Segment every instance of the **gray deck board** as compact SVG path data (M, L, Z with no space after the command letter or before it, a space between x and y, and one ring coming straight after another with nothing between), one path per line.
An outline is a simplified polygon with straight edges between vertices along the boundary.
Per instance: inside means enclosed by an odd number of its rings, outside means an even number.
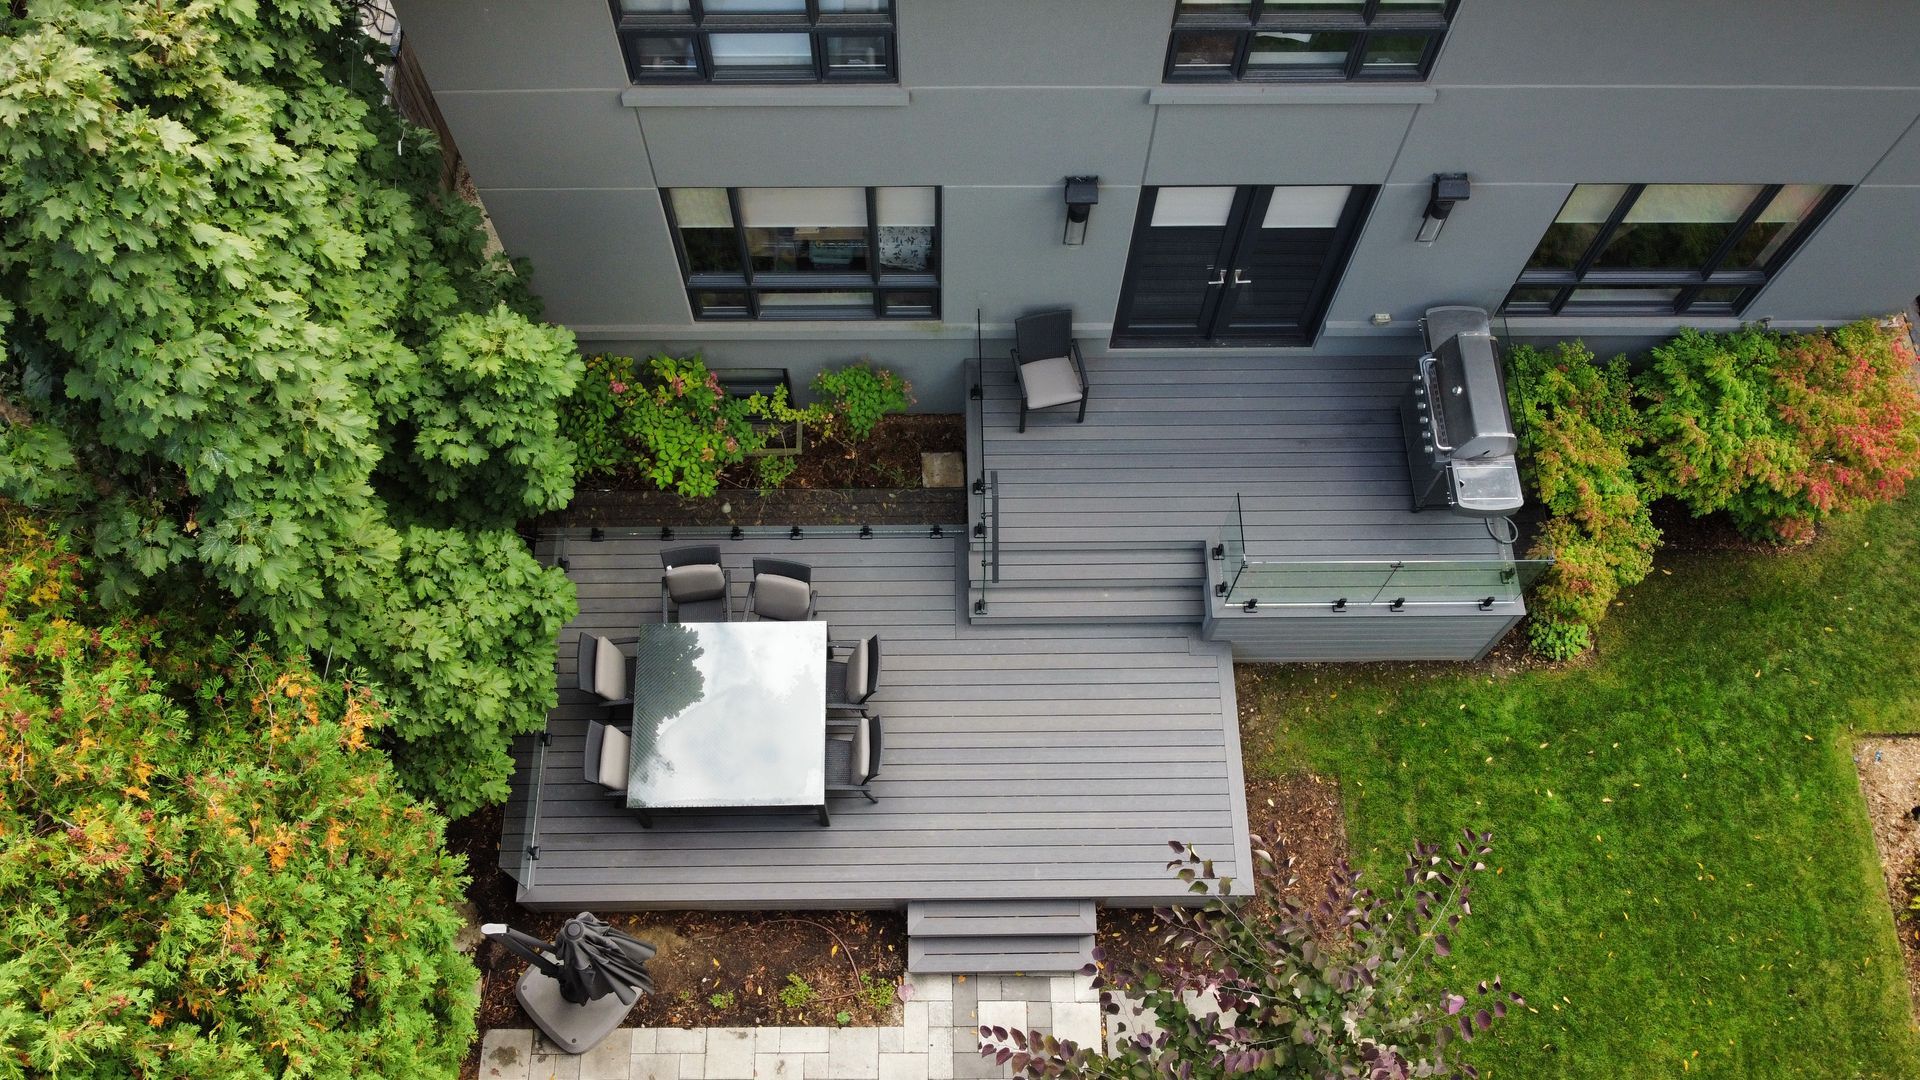
M883 641L882 688L874 703L886 724L883 769L872 785L877 805L856 797L832 801L833 825L821 829L806 812L664 814L647 830L615 799L580 776L585 722L604 713L583 695L566 689L549 720L534 837L528 838L518 816L532 794L533 739L522 739L500 862L518 868L518 851L531 840L541 851L521 901L538 907L898 907L914 901L1051 899L1143 904L1179 901L1188 895L1164 869L1168 839L1197 843L1235 867L1245 861L1247 844L1230 655L1188 627L1095 625L971 625L961 615L964 545L957 527L946 538L803 539L761 538L720 542L741 608L754 555L792 556L814 566L821 614L837 639L878 632ZM564 557L579 592L581 615L561 634L560 686L571 683L575 629L616 632L658 617L659 540L565 534L542 541L542 559Z
M1245 548L1251 557L1274 559L1494 559L1503 551L1477 520L1437 512L1413 513L1397 405L1407 372L1406 362L1388 356L1341 359L1244 356L1153 358L1121 353L1090 359L1087 421L1075 424L1070 409L1034 413L1024 434L1016 431L1019 398L1010 361L990 357L976 366L981 399L969 402L969 439L978 449L973 472L996 480L1000 579L984 583L976 561L971 582L989 601L984 620L1189 622L1201 618L1204 602L1204 545L1228 526L1238 496Z

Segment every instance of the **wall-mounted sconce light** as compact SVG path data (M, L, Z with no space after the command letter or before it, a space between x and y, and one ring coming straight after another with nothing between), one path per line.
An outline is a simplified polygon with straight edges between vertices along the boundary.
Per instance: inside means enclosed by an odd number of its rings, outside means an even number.
M1064 197L1066 212L1066 221L1063 233L1063 243L1069 245L1079 245L1084 243L1087 225L1092 207L1098 203L1098 188L1099 180L1097 176L1071 176L1065 180Z
M1416 237L1417 242L1427 244L1434 242L1439 235L1445 222L1457 203L1467 201L1471 194L1470 180L1466 173L1449 173L1434 175L1430 198L1426 208L1424 218Z

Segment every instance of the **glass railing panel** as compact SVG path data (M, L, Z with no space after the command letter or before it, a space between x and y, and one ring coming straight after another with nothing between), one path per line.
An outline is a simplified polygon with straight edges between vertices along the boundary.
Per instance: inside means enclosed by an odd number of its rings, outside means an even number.
M1251 601L1258 607L1334 607L1342 605L1349 609L1365 607L1407 608L1432 605L1479 606L1517 601L1552 562L1544 559L1436 560L1314 560L1288 561L1249 559L1225 597L1225 603L1243 606Z
M1236 493L1227 518L1222 527L1221 559L1220 574L1230 596L1246 563L1246 552L1244 515L1241 497Z
M529 887L535 884L537 846L539 841L540 809L543 787L547 740L544 733L529 737L530 748L525 760L528 771L519 787L524 791L524 801L518 806L513 825L503 831L502 844L513 844L517 850L502 852L501 864L522 886Z

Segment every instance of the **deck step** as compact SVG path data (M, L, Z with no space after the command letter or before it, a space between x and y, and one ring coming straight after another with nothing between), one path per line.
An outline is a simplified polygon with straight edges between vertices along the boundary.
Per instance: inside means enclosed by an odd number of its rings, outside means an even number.
M1092 960L1094 935L1088 934L1027 937L990 938L960 937L910 938L907 971L922 974L1069 974L1077 972Z
M1096 928L1095 904L1090 900L1038 899L1018 901L945 900L913 902L908 906L908 930L911 935L962 936L1093 934Z
M1206 564L1201 545L1158 544L1074 550L1003 547L997 581L985 581L977 541L968 568L971 599L987 599L986 611L971 608L971 621L1012 623L1093 620L1111 623L1192 623L1200 621Z
M1040 899L1019 901L922 901L908 904L909 971L930 974L1022 974L1075 972L1091 961L1097 918L1093 901Z

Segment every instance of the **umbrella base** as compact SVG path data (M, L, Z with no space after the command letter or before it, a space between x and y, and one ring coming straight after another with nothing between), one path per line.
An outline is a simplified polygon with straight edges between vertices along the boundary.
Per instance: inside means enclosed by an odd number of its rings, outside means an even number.
M584 1054L606 1038L626 1016L631 1007L612 994L582 1005L566 1001L556 980L530 967L517 984L517 998L525 1011L548 1038L570 1054Z

